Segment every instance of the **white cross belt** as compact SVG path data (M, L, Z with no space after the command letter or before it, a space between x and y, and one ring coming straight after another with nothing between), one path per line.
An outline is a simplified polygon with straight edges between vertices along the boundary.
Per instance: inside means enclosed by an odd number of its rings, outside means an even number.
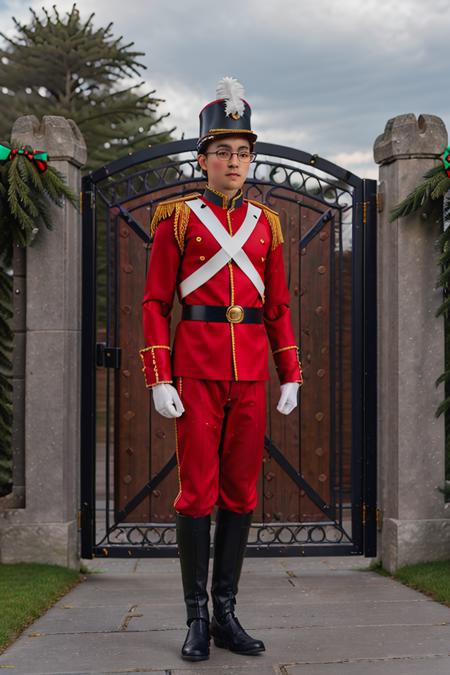
M180 292L182 298L195 290L206 282L232 259L236 262L256 288L263 300L265 286L260 275L247 255L241 248L255 229L262 210L249 202L246 216L238 231L233 235L229 234L210 208L200 198L186 202L221 247L221 249L205 263L181 282L179 286Z

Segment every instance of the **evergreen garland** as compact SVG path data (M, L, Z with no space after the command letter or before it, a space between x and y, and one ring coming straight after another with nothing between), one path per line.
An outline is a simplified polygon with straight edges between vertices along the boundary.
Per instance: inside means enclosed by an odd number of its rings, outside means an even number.
M442 164L433 167L424 174L424 181L417 186L406 198L392 209L389 216L389 222L393 222L395 219L409 215L415 212L421 208L430 210L433 214L439 212L439 222L442 222L440 218L441 214L440 210L441 204L437 200L442 198L450 187L450 178L448 177Z
M12 279L10 275L0 262L0 498L12 490L12 455L11 432L13 419L12 410L12 367L10 356L12 349L13 337L9 322L12 318L12 312L8 301L12 293ZM1 197L0 199L0 214L2 210ZM1 222L0 227L4 227Z
M392 222L397 218L407 216L422 209L422 216L430 218L441 226L441 233L436 242L440 254L438 260L439 271L435 288L442 287L444 300L436 311L436 317L443 315L444 321L445 343L444 349L445 355L445 370L435 381L436 386L444 382L445 390L444 399L435 411L436 418L445 413L445 474L446 480L450 482L450 263L450 227L444 228L444 223L450 221L450 200L443 201L446 194L450 189L450 179L442 163L427 171L423 176L424 180L390 211L388 221ZM444 493L446 498L450 498L450 486L446 485L440 491Z
M65 199L78 208L78 197L67 185L63 174L50 165L43 172L24 154L17 154L0 164L0 496L7 494L12 489L12 447L11 443L12 411L12 365L10 356L13 348L13 333L11 327L11 320L13 316L11 305L13 272L12 267L13 249L15 245L26 247L34 243L42 226L53 229L50 211L51 205L63 206ZM13 144L12 149L34 152L29 146Z

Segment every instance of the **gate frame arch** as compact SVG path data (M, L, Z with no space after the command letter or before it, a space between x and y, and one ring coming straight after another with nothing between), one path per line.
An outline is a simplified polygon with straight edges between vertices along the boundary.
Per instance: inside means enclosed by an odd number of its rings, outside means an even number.
M352 512L352 539L354 533L357 544L339 554L334 546L316 548L314 552L308 550L307 555L342 554L376 556L376 465L376 210L376 180L364 179L324 158L293 148L269 143L257 142L254 149L258 156L279 158L312 168L353 188L352 239L352 363L359 366L352 373L352 458L359 447L358 455L352 467L352 493L356 500ZM130 546L100 546L95 544L95 468L94 464L95 420L95 391L94 370L87 365L95 363L95 342L92 331L94 306L92 289L95 282L93 253L95 241L95 191L98 184L106 179L111 181L117 173L160 159L196 151L196 139L187 139L158 145L121 158L83 177L83 328L82 357L83 367L82 390L82 451L81 518L83 556L100 555L135 556ZM121 215L140 236L150 242L150 237L124 208ZM291 555L284 546L274 547L272 552L257 546L253 552L250 545L248 554ZM252 180L248 178L245 187L254 184L271 185L272 189L287 187L282 184ZM205 178L188 177L183 181L176 182L179 187L196 182L203 183ZM156 185L144 195L170 187L174 183ZM123 203L141 195L136 194L123 199ZM304 555L306 551L300 545L296 552ZM171 555L162 547L158 555ZM146 486L155 485L153 478ZM140 555L147 555L145 551L140 550ZM195 162L194 157L185 162Z

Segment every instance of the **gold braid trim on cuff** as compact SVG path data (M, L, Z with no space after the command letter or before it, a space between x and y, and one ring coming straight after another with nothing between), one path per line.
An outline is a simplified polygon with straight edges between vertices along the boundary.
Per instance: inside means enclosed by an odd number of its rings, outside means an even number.
M173 383L173 380L169 380L167 381L163 380L159 380L159 381L152 384L146 384L146 388L152 388L159 384L164 383Z
M170 350L171 348L170 346L166 345L150 345L152 346L148 346L139 350L139 353L155 349L156 348L165 348Z
M139 353L143 366L141 369L144 374L145 383L147 388L154 386L155 384L166 383L171 383L172 380L168 381L160 380L159 377L159 373L154 350L157 348L164 348L170 351L170 347L166 345L153 345L140 349ZM152 384L148 382L147 377L147 371L143 353L147 351L151 351L152 357L152 363L155 376L155 382Z
M273 250L280 244L284 242L279 214L264 204L252 199L248 199L247 201L257 206L263 210L271 228L272 233L272 237L271 250Z
M272 352L273 355L280 352L291 349L300 349L296 346L298 345L290 345L292 346L288 346L277 349L273 351Z

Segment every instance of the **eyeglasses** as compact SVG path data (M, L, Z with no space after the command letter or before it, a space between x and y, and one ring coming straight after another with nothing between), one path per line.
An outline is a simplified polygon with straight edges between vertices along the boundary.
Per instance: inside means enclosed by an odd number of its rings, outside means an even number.
M207 155L210 154L214 154L220 160L225 161L229 161L234 154L236 154L239 160L245 163L253 161L256 157L256 153L253 153L246 150L241 150L237 152L232 152L226 149L218 149L220 150L203 153Z

